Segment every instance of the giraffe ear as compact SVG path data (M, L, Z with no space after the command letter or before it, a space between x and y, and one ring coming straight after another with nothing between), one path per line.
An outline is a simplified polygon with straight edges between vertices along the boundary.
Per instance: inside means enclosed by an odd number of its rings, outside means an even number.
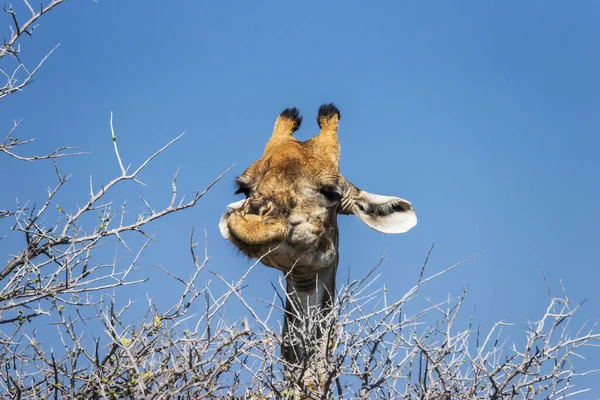
M372 194L353 187L348 199L342 202L344 204L342 214L354 214L370 227L380 232L388 234L405 233L417 224L417 219L416 214L410 202L404 199L397 197Z

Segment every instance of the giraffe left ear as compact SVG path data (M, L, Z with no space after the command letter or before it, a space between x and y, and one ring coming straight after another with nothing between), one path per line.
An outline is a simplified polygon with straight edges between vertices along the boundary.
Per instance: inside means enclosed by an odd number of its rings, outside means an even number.
M360 190L353 186L351 191L342 201L342 214L354 214L370 227L380 232L388 234L405 233L417 224L417 219L416 214L410 202L404 199L397 197L373 194Z

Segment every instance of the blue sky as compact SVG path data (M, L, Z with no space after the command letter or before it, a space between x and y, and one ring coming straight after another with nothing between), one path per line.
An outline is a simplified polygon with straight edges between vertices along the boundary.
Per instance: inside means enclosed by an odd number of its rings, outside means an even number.
M183 130L187 135L144 172L145 188L127 185L113 197L139 206L139 194L158 206L169 202L171 175L180 167L179 188L191 196L196 187L203 187L233 163L234 170L205 196L195 209L171 217L156 225L162 231L146 258L149 273L154 262L174 271L189 269L187 242L192 224L208 232L211 268L234 280L249 266L219 234L217 223L227 204L234 201L233 178L260 155L281 109L297 106L305 119L297 137L306 139L317 132L315 117L320 103L333 102L341 109L341 172L359 188L375 193L400 196L413 202L420 224L406 235L386 236L371 230L352 217L340 217L340 276L361 277L387 252L380 274L387 287L400 295L413 285L429 246L436 241L431 273L480 252L480 257L430 285L428 295L439 300L469 288L466 314L475 309L475 320L485 326L502 319L516 323L508 342L522 340L526 320L539 318L548 304L542 271L555 291L562 281L573 301L587 300L574 324L599 320L600 178L600 101L599 4L595 2L493 2L467 1L459 3L397 2L204 2L192 1L135 3L102 0L69 2L47 15L33 37L21 43L25 60L33 63L59 42L60 46L27 89L2 101L0 128L7 132L13 119L24 119L17 136L37 138L32 152L42 153L59 145L74 145L91 154L60 164L74 176L62 196L66 205L85 201L89 174L100 184L118 174L107 122L112 110L123 159L135 165ZM0 194L2 205L14 204L14 198L40 200L54 171L39 164L26 165L2 157L1 179L12 186ZM265 267L254 271L246 295L270 299L278 273ZM170 283L157 279L126 294L141 300L150 292L159 304L170 304ZM590 398L600 395L596 379L586 378L580 382L594 389ZM592 349L584 366L598 366L600 358ZM20 242L2 241L0 250L12 252Z

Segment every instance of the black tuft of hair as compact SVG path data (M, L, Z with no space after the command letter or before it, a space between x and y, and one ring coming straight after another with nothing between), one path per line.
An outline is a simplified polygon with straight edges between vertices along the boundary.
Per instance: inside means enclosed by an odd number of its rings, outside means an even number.
M281 112L280 117L282 117L293 120L294 122L293 129L292 127L292 132L294 132L299 129L300 126L303 118L299 115L299 111L298 109L294 107L295 108L288 108Z
M339 121L341 119L341 115L339 109L332 103L328 103L330 104L325 104L321 105L318 111L318 115L317 120L318 123L320 128L322 128L321 123L321 119L323 118L328 119L335 115L337 115Z

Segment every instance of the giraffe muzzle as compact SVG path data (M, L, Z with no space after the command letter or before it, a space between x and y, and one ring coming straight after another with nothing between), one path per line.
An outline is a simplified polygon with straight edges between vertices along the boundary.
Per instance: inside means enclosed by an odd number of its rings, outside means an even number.
M274 207L263 206L259 208L251 206L229 215L227 222L227 226L231 234L238 240L247 245L257 245L272 244L284 241L288 235L288 222L283 218L279 218L271 216Z

